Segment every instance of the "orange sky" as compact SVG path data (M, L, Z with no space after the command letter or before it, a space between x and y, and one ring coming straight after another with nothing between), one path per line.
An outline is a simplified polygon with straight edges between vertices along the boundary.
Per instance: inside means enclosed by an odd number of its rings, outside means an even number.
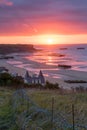
M74 44L83 43L87 43L87 35L39 35L37 36L4 36L0 37L0 43L4 43L5 45L5 43L10 44L8 43L12 44L10 43L18 44L16 43L20 44L18 43L23 44L30 44L28 43L37 44L70 44L68 43ZM50 40L52 40L52 43L49 43Z
M10 27L11 29L6 28L6 31L2 31L4 32L0 34L0 43L9 44L9 43L12 44L10 43L18 44L16 43L27 44L25 43L30 44L28 43L37 44L51 44L48 42L50 38L52 41L51 45L52 44L70 44L68 43L72 44L87 43L87 33L85 32L79 27L74 23L74 24L67 22L68 23L64 22L51 22L47 21L47 23L42 19L40 22L42 23L35 23L31 25L29 24L24 24L23 26L19 26L15 28Z
M45 44L53 44L76 43L87 43L87 0L26 0L28 1L20 0L0 0L0 43L22 43Z

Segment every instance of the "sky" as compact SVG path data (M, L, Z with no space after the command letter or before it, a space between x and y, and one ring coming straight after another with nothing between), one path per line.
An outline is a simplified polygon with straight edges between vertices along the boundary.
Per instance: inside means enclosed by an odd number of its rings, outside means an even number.
M50 40L56 43L81 43L87 43L87 0L0 0L0 43L20 43L24 42L26 43L30 42L34 43L38 42L39 43L44 43Z

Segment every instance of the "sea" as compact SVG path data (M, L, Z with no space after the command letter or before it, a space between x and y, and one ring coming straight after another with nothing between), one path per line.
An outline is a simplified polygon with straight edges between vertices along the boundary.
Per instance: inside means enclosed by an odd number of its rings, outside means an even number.
M60 74L58 74L58 70L60 70L64 68L59 68L58 65L68 65L73 66L70 69L70 70L83 71L87 72L87 44L70 44L66 45L60 44L57 45L34 45L34 48L38 49L37 50L36 52L30 53L22 53L20 54L16 53L13 55L17 58L16 59L7 61L8 63L13 65L13 66L27 70L36 74L38 74L39 70L42 70L45 76L51 76L53 78L65 78L63 79L70 78Z

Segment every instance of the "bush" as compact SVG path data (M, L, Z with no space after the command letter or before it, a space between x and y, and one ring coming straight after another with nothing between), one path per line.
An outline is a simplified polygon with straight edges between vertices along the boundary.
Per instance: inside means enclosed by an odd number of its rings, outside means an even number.
M48 89L60 89L59 86L59 84L57 83L54 84L47 81L46 80L45 88Z
M60 89L59 86L59 84L57 83L54 84L47 81L46 82L45 86L43 86L40 84L30 84L24 83L24 79L20 76L12 77L14 76L12 76L8 73L4 73L0 75L0 84L1 86L5 86L12 87L10 86L17 88L23 87L26 88L31 88L44 89Z
M12 78L10 74L8 73L4 73L0 74L0 84L1 86L6 85L8 85L10 81L11 83L12 79Z
M25 84L24 83L24 81L22 77L20 76L13 77L8 73L4 73L0 74L0 85L3 86L9 86L16 85L17 86Z

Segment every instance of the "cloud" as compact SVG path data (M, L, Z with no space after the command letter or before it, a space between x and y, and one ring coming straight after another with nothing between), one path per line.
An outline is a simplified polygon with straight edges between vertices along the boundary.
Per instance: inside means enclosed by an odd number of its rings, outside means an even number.
M13 4L11 1L7 0L0 0L0 5L12 6Z
M71 29L68 31L72 33L72 28L74 28L73 32L76 33L76 32L81 33L87 33L86 31L87 29L87 0L0 0L0 29L1 27L0 33L5 32L5 27L8 31L9 32L13 33L15 32L19 32L19 34L21 30L26 30L30 25L31 24L38 28L40 28L39 29L41 33L41 26L45 28L48 27L48 30L54 29L54 31L57 27L58 30L63 30L64 27L65 32L67 32L67 28ZM12 26L13 27L15 31L12 30ZM50 27L53 26L55 26L56 24L56 27ZM20 27L21 27L21 29L17 29ZM51 26L49 25L50 22ZM44 26L47 25L48 23L48 26ZM42 31L44 32L43 29ZM60 25L61 23L61 27ZM31 28L30 29L31 31Z

